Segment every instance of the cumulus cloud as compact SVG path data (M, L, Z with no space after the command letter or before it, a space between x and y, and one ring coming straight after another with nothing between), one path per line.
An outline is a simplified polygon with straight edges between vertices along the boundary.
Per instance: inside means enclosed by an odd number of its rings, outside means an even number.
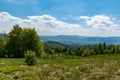
M85 29L83 29L80 25L76 24L69 24L62 21L58 20L55 18L49 15L35 16L28 16L28 18L27 19L23 19L16 17L13 16L6 12L1 12L0 15L0 24L1 24L0 28L0 32L4 32L4 31L8 33L12 28L13 25L18 24L21 26L27 28L25 27L35 28L37 31L39 35L77 35L82 33L82 35L85 31Z
M80 16L79 19L81 19L85 20L87 26L90 27L91 31L94 32L95 35L102 36L120 36L118 33L120 33L120 29L119 31L120 27L120 24L115 23L117 22L115 18L105 15L96 15L94 16Z
M18 24L23 27L26 28L26 27L31 28L35 28L39 35L72 35L89 36L120 36L120 34L117 33L120 33L120 29L119 24L116 24L115 21L116 21L115 18L110 17L105 15L100 15L90 16L92 17L88 16L80 16L79 19L81 19L85 20L86 24L86 26L90 26L88 28L84 28L83 24L73 24L64 22L59 20L54 17L49 15L33 16L29 16L25 19L24 19L17 17L13 16L6 12L1 12L0 15L0 33L4 32L8 32L7 33L11 30L13 25Z

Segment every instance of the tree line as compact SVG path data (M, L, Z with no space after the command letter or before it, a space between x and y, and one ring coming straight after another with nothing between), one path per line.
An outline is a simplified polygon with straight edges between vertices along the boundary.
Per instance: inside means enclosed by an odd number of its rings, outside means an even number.
M65 48L51 47L46 46L45 49L46 53L49 54L56 54L54 55L58 54L61 54L75 56L88 56L92 55L105 54L120 54L120 45L111 45L113 44L109 45L105 43L99 43L101 44L96 44L87 46L83 46L75 48L69 48L67 47Z

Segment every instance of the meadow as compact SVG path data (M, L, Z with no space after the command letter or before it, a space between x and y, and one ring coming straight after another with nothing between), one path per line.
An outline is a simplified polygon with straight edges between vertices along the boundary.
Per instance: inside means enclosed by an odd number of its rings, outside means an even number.
M118 54L104 54L100 55L94 55L86 57L67 56L55 57L54 57L47 59L37 59L37 64L34 66L29 66L24 62L24 58L0 58L0 80L120 80L120 55Z

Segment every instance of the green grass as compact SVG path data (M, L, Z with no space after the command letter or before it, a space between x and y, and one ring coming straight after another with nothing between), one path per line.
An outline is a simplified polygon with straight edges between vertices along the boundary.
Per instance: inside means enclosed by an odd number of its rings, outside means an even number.
M34 66L27 66L24 61L24 59L19 59L5 58L1 58L0 61L0 80L120 80L120 55L118 54L106 54L102 55L96 55L85 57L78 57L64 56L56 58L57 57L53 57L53 59L39 59L37 60L37 64Z

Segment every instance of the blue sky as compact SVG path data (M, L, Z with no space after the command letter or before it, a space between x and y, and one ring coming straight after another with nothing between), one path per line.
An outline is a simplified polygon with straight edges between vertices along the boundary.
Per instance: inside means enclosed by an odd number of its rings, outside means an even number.
M0 13L5 12L12 16L13 17L19 18L25 20L23 19L28 19L28 16L38 16L47 15L52 18L52 17L58 20L58 22L61 21L67 24L71 24L78 25L81 27L88 28L96 26L94 25L89 25L89 23L88 18L93 21L93 22L95 21L91 19L95 19L96 21L96 15L98 19L102 17L102 21L105 17L107 21L104 21L101 23L105 22L110 21L114 24L117 25L117 28L115 27L114 29L118 29L118 25L120 25L116 23L119 22L120 14L120 4L119 6L120 0L0 0ZM96 36L106 36L100 33L103 33L101 32L99 33L96 33L95 37ZM107 27L107 26L111 24L106 23L108 25L104 25L103 24L102 29L100 28L102 31L103 27ZM114 35L107 35L110 36L116 36ZM107 19L107 17L109 18L111 19ZM91 36L95 36L93 35L91 34ZM99 21L98 21L99 23L101 22ZM78 33L74 34L77 35L77 34ZM112 19L114 18L115 20ZM83 32L82 35L84 34ZM1 15L3 15L2 13ZM81 17L82 15L82 19ZM85 18L86 16L87 18ZM111 26L110 27L111 29ZM104 29L107 29L105 28Z
M59 19L64 21L64 20L69 22L69 20L71 16L75 17L84 15L91 16L99 14L104 14L111 15L117 17L119 17L120 19L120 4L119 6L120 0L0 0L0 11L3 11L8 12L13 15L17 17L26 18L27 16L34 15L41 15L46 14L51 15Z

